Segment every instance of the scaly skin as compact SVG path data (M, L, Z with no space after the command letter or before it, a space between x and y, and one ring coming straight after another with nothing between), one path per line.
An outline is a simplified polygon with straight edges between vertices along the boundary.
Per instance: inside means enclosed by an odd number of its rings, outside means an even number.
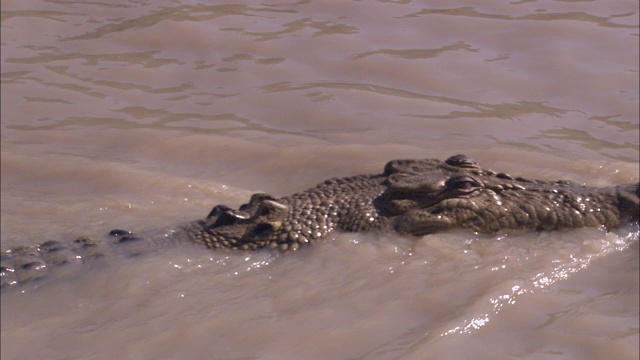
M638 221L640 184L629 184L604 188L593 188L576 185L566 181L548 181L530 180L480 168L474 161L463 155L456 155L443 162L435 159L415 160L395 160L388 163L382 174L330 179L308 190L279 199L265 194L254 194L249 202L236 210L222 205L216 206L206 218L181 227L167 239L143 239L119 230L111 232L118 239L110 244L81 238L71 243L48 242L36 247L22 247L2 252L2 285L12 285L42 277L53 267L80 262L112 253L137 254L170 242L190 242L214 249L251 250L267 249L283 251L293 251L316 242L335 230L347 232L388 231L417 236L453 229L467 229L480 233L490 233L514 231L542 231L584 227L603 227L611 229L628 222Z

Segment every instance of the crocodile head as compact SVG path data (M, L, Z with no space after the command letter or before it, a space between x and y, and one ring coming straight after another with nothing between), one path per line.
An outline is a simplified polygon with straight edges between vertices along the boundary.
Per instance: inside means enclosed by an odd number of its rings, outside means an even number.
M385 169L387 190L374 201L384 215L392 218L392 227L401 234L422 235L455 228L466 228L481 233L492 233L511 230L553 230L567 228L604 226L609 229L628 221L637 221L638 216L640 184L631 184L605 188L590 188L563 181L548 182L515 177L480 168L476 162L463 155L456 155L443 162L435 160L402 160L389 162Z

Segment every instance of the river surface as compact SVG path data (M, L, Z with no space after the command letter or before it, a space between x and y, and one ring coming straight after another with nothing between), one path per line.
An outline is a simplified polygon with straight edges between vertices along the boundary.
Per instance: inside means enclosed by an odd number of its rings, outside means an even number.
M241 205L256 191L281 196L302 190L331 177L380 172L388 160L399 158L444 158L462 152L490 169L533 178L564 179L597 187L639 181L639 1L297 1L293 0L235 1L142 0L123 1L3 0L1 31L2 82L1 87L1 248L88 236L100 237L115 227L142 233L164 231L206 215L214 204ZM228 254L187 247L169 249L136 258L113 258L81 271L2 293L1 359L637 359L639 355L639 261L638 229L632 225L609 233L596 229L486 236L461 231L413 238L389 234L337 234L321 244L281 257L264 253Z

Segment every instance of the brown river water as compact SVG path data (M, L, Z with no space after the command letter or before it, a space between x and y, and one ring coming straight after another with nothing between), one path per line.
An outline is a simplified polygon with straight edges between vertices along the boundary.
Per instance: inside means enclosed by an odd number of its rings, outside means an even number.
M598 187L639 181L639 1L443 1L222 1L153 0L122 1L2 0L1 35L2 80L1 89L1 248L105 234L114 227L158 235L186 222L204 217L215 203L236 207L258 191L280 196L303 190L330 177L380 172L388 160L400 158L442 158L463 152L490 169L533 178L570 180ZM229 254L188 247L167 249L136 258L114 258L43 282L2 292L1 359L637 359L639 355L639 253L637 225L607 233L597 228L545 233L480 235L462 231L412 238L389 234L337 234L323 243L282 257L261 253Z

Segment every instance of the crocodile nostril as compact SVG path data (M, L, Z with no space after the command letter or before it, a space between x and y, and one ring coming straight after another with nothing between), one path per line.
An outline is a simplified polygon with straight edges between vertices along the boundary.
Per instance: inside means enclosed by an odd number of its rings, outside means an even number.
M465 155L460 154L458 155L452 156L448 158L445 162L447 164L453 166L465 168L478 168L478 164L473 160Z
M118 229L114 229L109 232L110 237L111 236L118 237L131 234L131 232L126 230Z

